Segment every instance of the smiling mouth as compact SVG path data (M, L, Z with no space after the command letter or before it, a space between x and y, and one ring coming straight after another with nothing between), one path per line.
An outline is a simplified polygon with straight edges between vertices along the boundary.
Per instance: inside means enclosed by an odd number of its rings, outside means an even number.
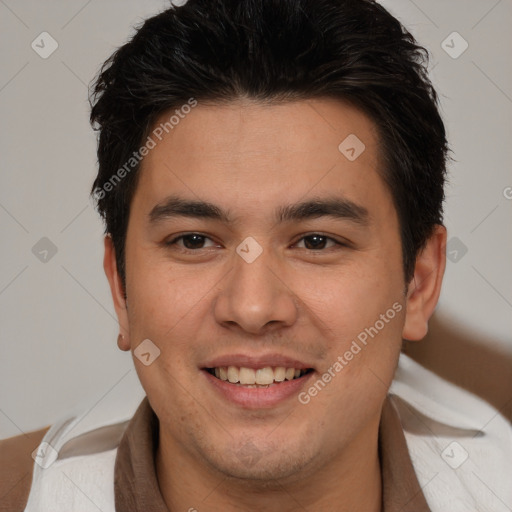
M281 367L265 367L257 369L243 367L229 366L227 367L205 368L204 370L220 380L235 385L242 386L248 388L267 388L288 381L299 379L312 372L313 368L301 369Z

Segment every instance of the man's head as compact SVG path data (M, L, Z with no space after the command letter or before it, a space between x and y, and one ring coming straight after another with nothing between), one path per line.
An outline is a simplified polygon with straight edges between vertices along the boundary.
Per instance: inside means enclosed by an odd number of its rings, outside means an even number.
M403 337L420 340L436 303L443 273L445 232L441 226L446 147L445 132L422 61L423 52L400 24L378 5L370 1L210 0L192 1L147 20L134 37L107 62L97 82L91 119L100 126L99 173L93 188L107 227L105 266L124 338L120 348L135 350L144 339L151 358L160 354L148 367L135 361L141 382L160 421L160 436L181 461L199 461L206 470L246 480L291 479L327 469L342 456L356 464L358 455L376 449L368 440L378 427L380 409L394 372ZM295 369L299 378L265 388L246 387L225 381L262 382L281 379L282 369Z
M399 217L406 280L411 278L415 258L435 226L442 222L443 188L447 147L444 127L436 107L437 96L426 75L426 53L396 19L377 3L368 0L328 1L291 0L213 1L188 1L184 6L170 9L146 21L131 40L108 59L94 86L91 120L100 130L98 152L99 172L94 184L99 209L116 248L118 268L123 280L125 272L124 247L131 202L137 183L139 163L129 159L143 147L162 113L169 111L168 119L192 100L222 104L241 98L264 102L278 102L327 97L339 98L359 108L371 118L379 132L382 176L389 188ZM120 181L114 176L124 165L128 170ZM171 130L174 120L166 126Z

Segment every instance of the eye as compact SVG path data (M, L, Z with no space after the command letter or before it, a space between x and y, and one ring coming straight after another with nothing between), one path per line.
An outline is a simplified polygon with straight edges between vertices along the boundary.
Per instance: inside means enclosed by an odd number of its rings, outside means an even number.
M297 244L297 245L304 241L304 248L310 250L320 250L328 248L335 246L340 246L344 245L330 237L317 233L308 235L301 238Z
M199 233L191 233L187 234L181 235L165 243L169 246L175 245L184 249L189 250L198 250L207 247L215 246L215 243L209 238ZM210 241L212 243L209 246L205 245L206 241Z

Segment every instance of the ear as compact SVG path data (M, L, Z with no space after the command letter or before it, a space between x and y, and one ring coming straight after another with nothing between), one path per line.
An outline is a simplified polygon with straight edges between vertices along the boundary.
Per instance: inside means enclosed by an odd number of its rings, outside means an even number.
M405 323L403 328L402 337L407 340L416 341L420 340L428 333L428 321L433 313L439 298L441 286L446 264L446 239L447 235L445 226L438 225L422 250L416 259L414 275L409 284L407 294Z
M115 249L110 235L106 235L104 239L104 254L103 267L109 283L114 305L118 319L120 330L120 335L118 338L118 347L122 350L126 351L130 350L130 344L127 309L123 286L117 268Z

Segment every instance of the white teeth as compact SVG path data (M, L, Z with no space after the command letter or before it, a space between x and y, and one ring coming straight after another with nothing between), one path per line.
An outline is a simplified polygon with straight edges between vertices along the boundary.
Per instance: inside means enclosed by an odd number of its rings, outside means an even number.
M240 384L245 385L254 385L256 382L256 374L255 369L242 367L239 372L239 378Z
M267 387L272 384L282 382L286 380L292 380L301 376L302 372L300 369L280 367L265 367L256 370L252 368L230 366L228 367L217 367L213 369L214 375L221 380L228 381L233 384L239 383L247 387Z
M281 382L285 380L286 372L286 368L282 367L276 367L274 371L274 380L277 382Z
M270 367L264 367L266 368L258 369L256 372L256 384L261 385L265 385L272 384L274 380L274 372L272 368Z
M227 376L230 383L238 383L239 381L239 370L238 368L233 366L229 366L227 370Z

